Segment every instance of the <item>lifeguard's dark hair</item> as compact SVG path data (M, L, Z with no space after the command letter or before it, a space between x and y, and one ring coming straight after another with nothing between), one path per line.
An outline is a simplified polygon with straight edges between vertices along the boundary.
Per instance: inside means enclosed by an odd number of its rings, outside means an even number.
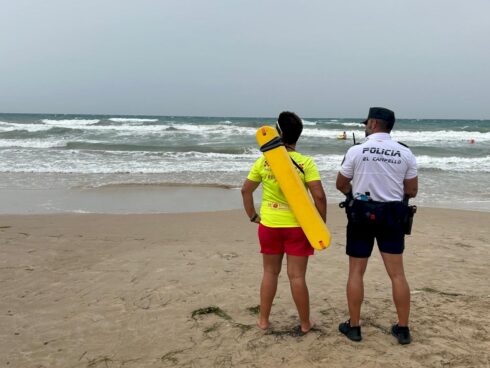
M302 132L303 128L303 124L301 119L294 112L282 111L279 116L277 122L282 133L282 141L286 144L296 144Z

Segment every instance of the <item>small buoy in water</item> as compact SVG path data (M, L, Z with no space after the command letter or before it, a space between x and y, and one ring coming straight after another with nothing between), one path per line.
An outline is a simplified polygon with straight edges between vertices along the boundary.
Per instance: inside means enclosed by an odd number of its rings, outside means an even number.
M469 143L472 144L476 143L475 142L475 140L474 139L470 139Z

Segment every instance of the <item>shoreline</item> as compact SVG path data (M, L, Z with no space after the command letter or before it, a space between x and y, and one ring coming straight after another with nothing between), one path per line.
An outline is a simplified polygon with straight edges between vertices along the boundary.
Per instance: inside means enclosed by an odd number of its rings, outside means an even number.
M50 189L0 189L0 214L22 215L37 214L72 214L76 213L99 214L146 214L183 213L230 210L242 208L242 200L238 188L224 188L219 186L199 185L166 185L138 184L136 185L111 185L94 188Z
M76 213L99 214L158 214L175 213L210 212L242 209L242 199L240 193L240 187L221 184L163 183L138 183L120 184L116 183L89 187L85 186L46 188L0 188L0 214L20 215L37 214L65 214ZM451 210L463 210L475 212L490 213L490 208L482 201L475 205L470 202L462 203L449 201L434 203L416 199L409 202L421 208L435 208ZM329 204L336 205L344 199L339 193L327 190L327 199ZM253 194L258 209L261 197L261 187Z
M245 213L241 204L231 208L209 209L210 208L195 209L182 209L164 212L94 212L76 211L54 212L42 212L36 213L32 212L18 213L0 212L0 219L7 217L12 218L52 216L54 217L61 216L106 216L110 217L147 216L161 216L184 215L193 215L191 214L204 215L219 214L229 212L236 212ZM417 205L417 214L419 210L426 211L440 211L446 213L454 212L455 213L459 213L480 214L485 215L490 214L490 211L478 209L454 208L447 207L421 206ZM328 209L331 213L333 207L336 211L338 207L338 203L327 203ZM256 202L256 208L260 210L260 202ZM343 208L341 215L345 216Z

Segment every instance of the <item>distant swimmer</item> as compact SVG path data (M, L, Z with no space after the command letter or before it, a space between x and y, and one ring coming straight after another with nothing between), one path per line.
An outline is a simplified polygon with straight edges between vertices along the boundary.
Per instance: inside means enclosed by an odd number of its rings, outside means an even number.
M470 139L469 143L472 144L476 143L475 142L475 140L474 139Z
M347 138L346 132L344 131L343 133L337 136L337 139L344 140L348 139Z

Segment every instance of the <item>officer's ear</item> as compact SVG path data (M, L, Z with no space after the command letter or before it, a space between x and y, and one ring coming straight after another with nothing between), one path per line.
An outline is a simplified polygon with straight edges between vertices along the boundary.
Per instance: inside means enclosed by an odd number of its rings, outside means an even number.
M377 119L371 119L372 122L371 129L373 129L377 128L379 123Z

